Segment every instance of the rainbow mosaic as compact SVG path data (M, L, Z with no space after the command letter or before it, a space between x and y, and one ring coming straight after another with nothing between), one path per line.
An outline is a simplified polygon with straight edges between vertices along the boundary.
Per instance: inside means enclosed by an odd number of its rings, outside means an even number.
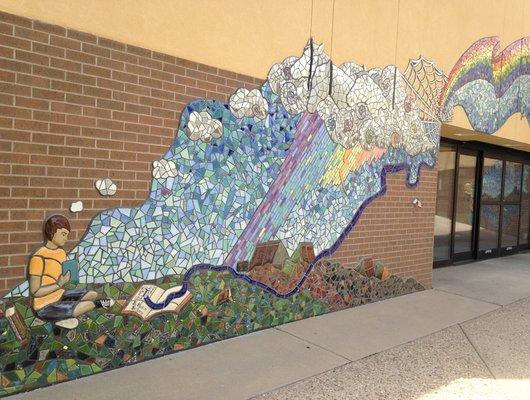
M463 107L473 128L478 131L490 134L496 132L506 121L510 116L518 112L527 118L530 124L530 37L524 37L512 43L500 52L500 39L496 37L487 37L477 41L462 55L451 71L448 81L440 97L440 102L446 113L450 114L451 110L458 105Z

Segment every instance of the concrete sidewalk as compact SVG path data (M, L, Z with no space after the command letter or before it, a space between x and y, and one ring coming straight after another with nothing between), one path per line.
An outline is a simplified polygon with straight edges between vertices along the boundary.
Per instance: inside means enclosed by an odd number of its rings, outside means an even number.
M261 395L268 399L360 398L365 399L425 399L452 398L480 398L513 399L519 389L526 396L530 388L513 379L530 378L530 334L530 300L515 301L530 297L530 253L434 271L434 289L292 323L104 373L11 397L15 399L137 399L246 399ZM474 397L483 388L490 388L482 396ZM505 397L507 387L511 388L510 397Z
M528 333L530 326L530 299L525 299L469 321L461 323L424 337L337 368L333 370L265 394L257 398L271 400L324 399L395 400L399 399L436 400L480 400L528 400L530 396L530 340Z

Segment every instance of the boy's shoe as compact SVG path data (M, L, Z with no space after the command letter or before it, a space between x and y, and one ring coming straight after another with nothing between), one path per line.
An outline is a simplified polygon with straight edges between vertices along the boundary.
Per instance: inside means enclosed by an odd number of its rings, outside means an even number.
M113 299L100 299L95 301L95 305L104 309L108 309L112 307L115 303L115 300Z
M55 325L61 327L61 328L70 329L68 330L74 329L78 326L79 322L77 318L67 318L69 319L61 320L56 322Z

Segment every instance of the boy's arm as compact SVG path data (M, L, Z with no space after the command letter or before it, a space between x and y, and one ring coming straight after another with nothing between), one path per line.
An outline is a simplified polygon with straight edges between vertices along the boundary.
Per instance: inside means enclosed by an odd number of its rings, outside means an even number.
M42 286L42 278L44 267L44 262L42 258L37 256L33 256L30 260L28 273L29 277L29 289L32 296L36 297L40 297L54 292L61 288L69 280L69 276L65 275L59 277L56 283L51 284Z

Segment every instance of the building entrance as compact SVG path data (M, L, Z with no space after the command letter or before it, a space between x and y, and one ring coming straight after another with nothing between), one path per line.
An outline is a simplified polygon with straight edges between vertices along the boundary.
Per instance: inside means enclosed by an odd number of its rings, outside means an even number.
M434 267L449 265L456 262L510 254L529 248L530 205L530 154L513 151L476 142L464 143L442 140L438 160L438 174L434 240Z

